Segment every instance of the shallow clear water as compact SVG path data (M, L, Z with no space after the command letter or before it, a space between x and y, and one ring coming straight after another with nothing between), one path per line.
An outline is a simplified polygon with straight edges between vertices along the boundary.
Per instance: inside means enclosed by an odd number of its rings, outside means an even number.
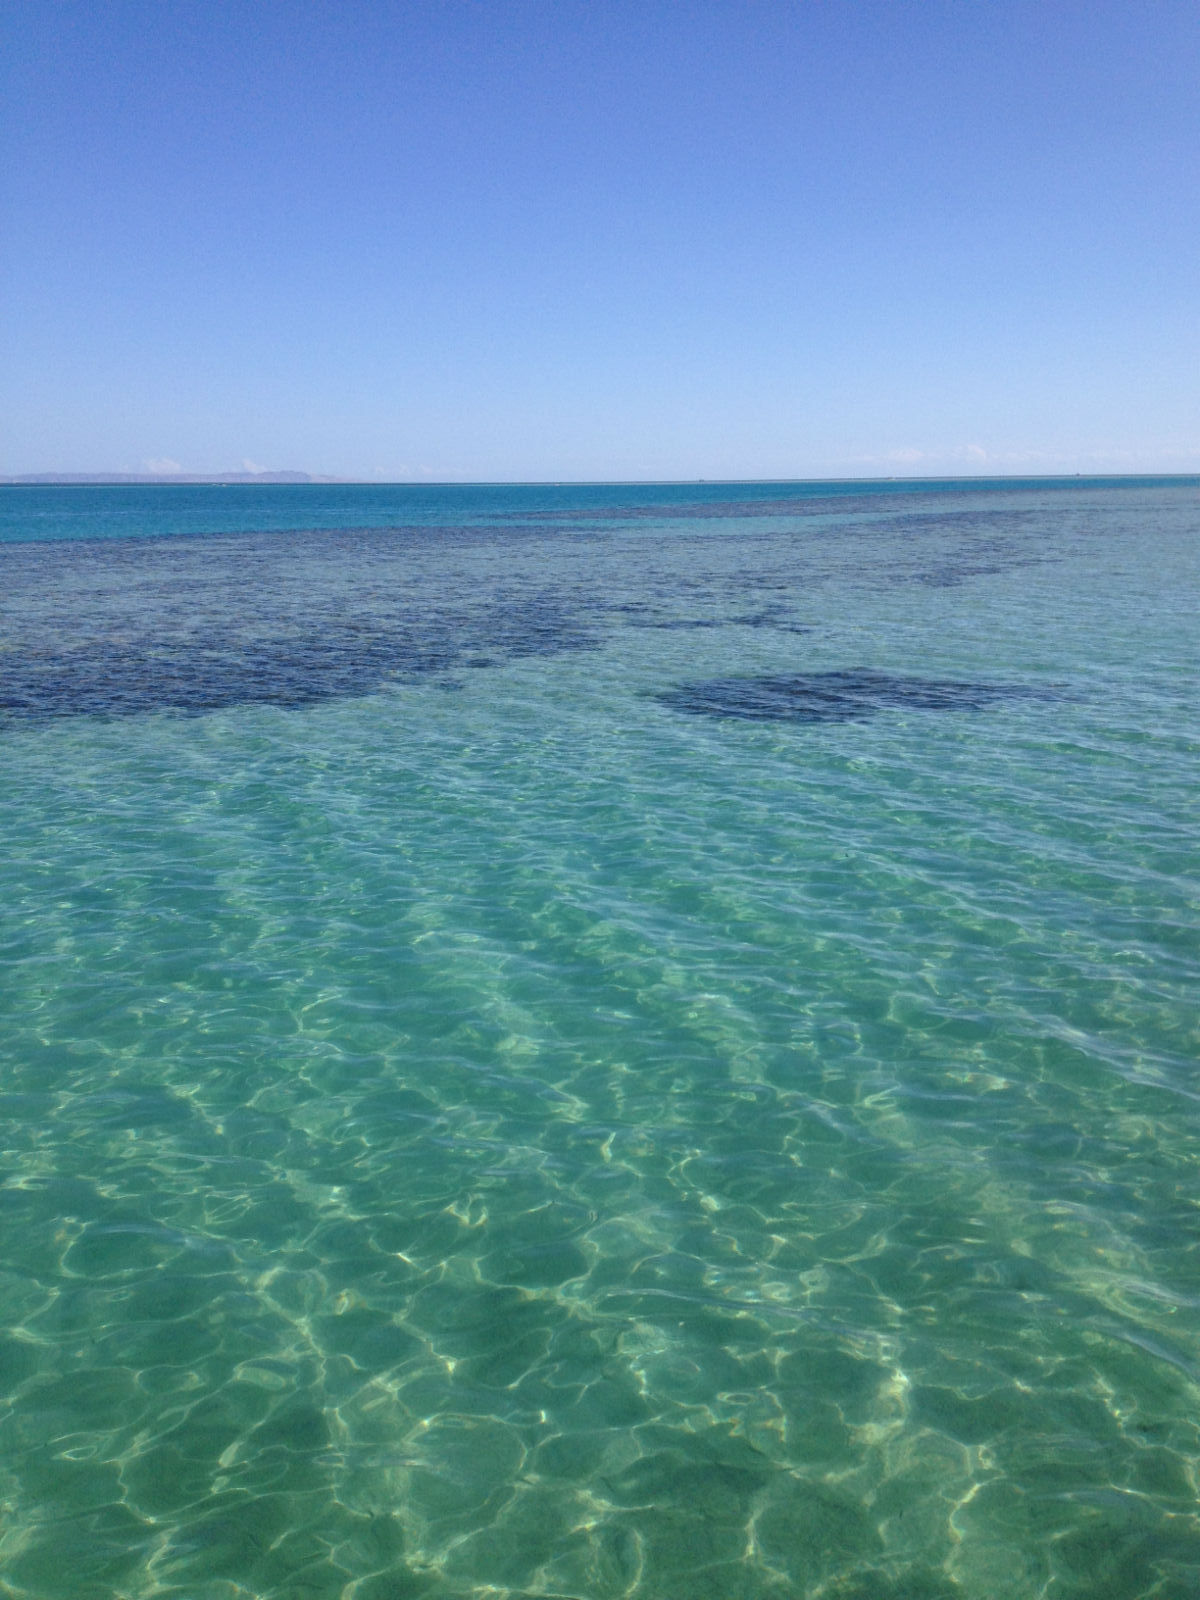
M1200 1590L1200 1077L1198 1073L1196 564L1200 484L666 486L652 489L0 490L0 828L3 1186L0 1190L0 1573L10 1595L39 1600L398 1600L408 1596L901 1600L1195 1596Z

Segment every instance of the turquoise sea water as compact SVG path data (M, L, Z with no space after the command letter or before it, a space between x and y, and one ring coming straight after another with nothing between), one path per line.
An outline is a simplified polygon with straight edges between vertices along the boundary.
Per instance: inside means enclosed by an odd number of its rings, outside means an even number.
M0 1594L26 1600L535 1600L1027 1600L1193 1600L1200 1590L1200 1076L1197 1072L1197 480L572 488L0 489L0 1097L4 1118L0 1230Z

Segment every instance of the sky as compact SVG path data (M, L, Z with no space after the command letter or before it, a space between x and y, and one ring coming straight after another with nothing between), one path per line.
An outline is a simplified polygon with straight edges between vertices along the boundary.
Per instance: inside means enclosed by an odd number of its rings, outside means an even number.
M3 297L0 472L294 470L379 481L749 478L1200 470L1200 5L1181 0L424 0L8 0L0 40Z

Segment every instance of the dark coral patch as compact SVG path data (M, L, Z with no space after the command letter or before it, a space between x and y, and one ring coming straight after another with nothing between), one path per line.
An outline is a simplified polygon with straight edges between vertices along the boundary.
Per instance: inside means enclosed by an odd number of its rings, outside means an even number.
M530 605L481 610L472 616L425 614L406 625L351 627L338 621L310 634L245 638L231 631L199 636L186 628L121 642L87 633L0 656L0 717L39 722L79 715L115 717L158 712L193 715L252 703L293 709L339 698L369 695L395 684L529 656L548 656L595 647L591 635L555 611Z
M655 695L661 704L686 713L752 721L779 721L808 724L862 720L889 709L932 711L977 711L1014 699L1044 698L1044 692L1012 683L927 679L858 668L814 673L722 678L686 683Z

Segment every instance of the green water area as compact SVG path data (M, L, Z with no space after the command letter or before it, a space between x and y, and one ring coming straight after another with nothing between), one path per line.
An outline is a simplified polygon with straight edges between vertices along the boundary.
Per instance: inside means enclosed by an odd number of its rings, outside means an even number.
M0 1596L14 1600L1192 1600L1200 1593L1200 932L1197 480L504 488L0 489Z

